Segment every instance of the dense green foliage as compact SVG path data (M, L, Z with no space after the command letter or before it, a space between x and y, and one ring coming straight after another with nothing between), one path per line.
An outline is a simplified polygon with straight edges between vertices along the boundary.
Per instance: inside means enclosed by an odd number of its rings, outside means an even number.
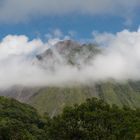
M119 108L115 105L111 106L107 104L102 100L99 100L95 98L91 98L93 99L89 99L84 103L80 105L76 105L72 107L66 107L61 115L55 117L49 121L48 120L48 125L46 126L46 130L47 134L50 138L50 140L129 140L140 139L140 110L133 110L129 108L125 107L121 109Z
M13 99L9 99L4 97L0 97L0 140L46 140L45 137L45 133L43 129L42 128L44 127L44 123L43 121L37 113L35 109L29 106L30 105L23 104Z
M96 98L89 99L88 98L86 102L79 105L68 106L64 108L63 112L61 114L51 118L45 113L42 117L37 113L35 109L29 106L30 105L23 104L13 99L9 99L4 97L0 97L0 140L140 140L140 109L136 109L134 110L127 107L120 108L115 105L111 106L103 101Z

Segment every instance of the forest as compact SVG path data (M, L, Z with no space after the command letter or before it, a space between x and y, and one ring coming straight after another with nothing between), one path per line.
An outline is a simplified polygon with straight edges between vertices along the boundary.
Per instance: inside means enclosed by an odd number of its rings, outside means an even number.
M0 140L140 140L140 109L132 109L125 106L121 108L115 105L110 105L106 103L102 100L97 98L87 99L85 103L80 104L76 104L72 106L66 106L61 114L57 115L58 116L51 117L45 112L44 115L40 115L34 108L26 104L21 103L12 98L0 97Z

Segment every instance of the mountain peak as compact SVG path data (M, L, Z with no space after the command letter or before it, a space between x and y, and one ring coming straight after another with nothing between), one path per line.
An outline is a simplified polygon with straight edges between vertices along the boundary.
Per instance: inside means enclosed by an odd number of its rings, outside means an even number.
M98 47L93 44L92 45L86 44L81 44L73 40L63 40L58 42L53 46L46 50L46 51L39 55L37 55L37 59L40 61L41 65L44 64L43 68L44 67L46 67L48 68L49 66L54 67L55 64L65 64L77 66L79 67L81 64L85 63L90 62L90 58L91 60L95 55L99 53L99 47Z
M71 48L80 47L81 46L80 43L77 42L73 40L62 40L64 41L59 41L57 44L56 42L56 46L55 44L56 48L62 48L60 49L65 48Z

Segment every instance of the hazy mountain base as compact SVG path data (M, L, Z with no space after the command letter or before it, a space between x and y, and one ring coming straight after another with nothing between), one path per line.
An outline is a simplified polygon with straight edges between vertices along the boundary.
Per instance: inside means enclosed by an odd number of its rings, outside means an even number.
M10 89L6 91L1 92L0 94L5 96L9 96L14 98L22 102L28 103L34 107L42 114L45 112L49 113L52 117L53 116L61 112L64 107L64 106L71 105L77 103L79 104L83 102L88 98L95 97L102 99L108 103L111 104L115 104L121 107L125 105L132 108L136 108L140 107L140 82L130 82L119 84L121 83L113 82L114 81L110 82L102 83L90 86L77 85L72 87L51 87L37 88L13 87L13 89Z

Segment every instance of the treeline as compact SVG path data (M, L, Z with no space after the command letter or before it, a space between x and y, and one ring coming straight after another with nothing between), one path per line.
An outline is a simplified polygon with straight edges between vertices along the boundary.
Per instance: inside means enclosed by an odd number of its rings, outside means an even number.
M19 102L13 99L9 99L4 97L0 97L0 140L140 140L140 109L136 109L134 110L127 107L119 108L115 105L111 106L103 101L95 98L89 99L84 103L80 105L69 106L64 108L63 112L59 115L51 118L45 113L44 116L40 116L36 111L36 110L28 105Z

